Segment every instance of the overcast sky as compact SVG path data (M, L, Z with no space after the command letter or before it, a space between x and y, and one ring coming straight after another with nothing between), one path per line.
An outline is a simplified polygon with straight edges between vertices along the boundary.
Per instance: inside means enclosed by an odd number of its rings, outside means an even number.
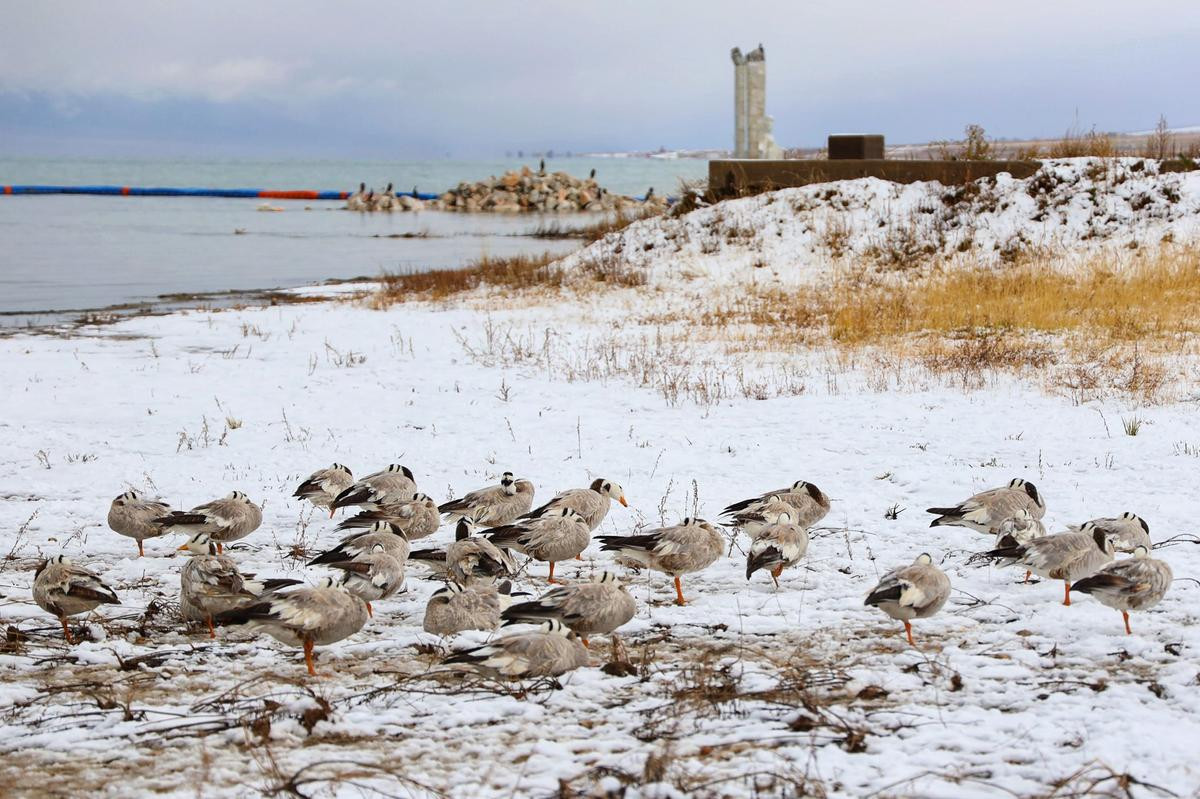
M1125 131L1152 128L1161 112L1175 126L1200 124L1196 81L1200 73L1200 2L1011 0L1001 3L921 1L663 2L380 2L60 2L3 0L0 33L0 154L384 157L494 157L517 149L575 151L732 146L732 69L728 50L766 45L769 109L783 146L817 145L828 132L882 132L894 143L958 136L968 122L979 122L994 136L1058 135L1071 126Z

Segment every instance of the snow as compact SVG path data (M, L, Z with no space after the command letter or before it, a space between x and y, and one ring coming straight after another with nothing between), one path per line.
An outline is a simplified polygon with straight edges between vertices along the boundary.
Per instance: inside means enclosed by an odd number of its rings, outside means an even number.
M771 279L787 283L809 283L849 260L893 269L941 259L952 263L964 257L1000 263L1022 254L1069 251L1079 253L1123 246L1193 241L1200 237L1200 171L1158 174L1157 161L1129 158L1104 159L1077 158L1046 161L1034 176L1017 180L1007 173L960 187L925 181L903 185L868 177L776 191L721 203L677 217L657 217L634 224L564 259L568 269L613 257L647 274L652 285L673 286L703 279L705 285L754 282Z
M11 642L0 650L0 783L68 794L241 796L278 787L302 769L302 792L313 795L542 796L563 790L634 797L797 794L974 797L1041 794L1062 780L1079 793L1110 775L1129 775L1132 796L1158 796L1145 782L1184 796L1200 790L1198 548L1185 541L1156 549L1178 577L1161 605L1132 619L1134 635L1125 636L1120 615L1083 596L1064 608L1056 581L1020 584L1021 573L967 563L990 539L960 528L929 528L924 510L1024 476L1047 498L1049 529L1132 510L1149 521L1155 542L1192 532L1200 417L1192 400L1138 408L1123 398L1077 402L1019 376L996 376L978 389L923 377L881 387L853 363L828 363L806 352L737 359L713 343L650 351L726 381L771 379L786 356L796 388L762 400L737 390L673 395L633 372L602 365L645 337L614 294L547 306L479 296L443 307L410 302L377 312L348 300L146 317L59 334L0 337L0 498L0 617ZM288 555L295 543L315 552L335 542L334 522L289 496L300 479L335 460L361 474L401 461L437 501L495 481L507 469L534 481L538 500L601 476L621 482L631 507L614 506L596 534L623 534L695 514L712 520L731 501L807 478L833 497L833 509L814 532L804 565L784 572L778 591L763 573L744 579L746 540L731 541L731 554L683 583L690 605L676 607L668 577L630 574L592 544L581 561L559 565L563 578L584 579L606 567L628 576L639 612L621 632L636 673L610 675L608 640L593 640L592 665L561 678L562 689L457 676L439 665L440 653L487 640L478 632L445 643L420 631L425 602L438 586L413 565L406 593L381 602L360 634L318 651L320 679L307 678L299 651L238 629L223 630L214 642L176 618L179 537L146 541L147 558L104 525L110 500L132 486L186 508L239 488L264 506L264 526L229 550L248 572L313 580L325 574ZM68 648L54 619L33 605L29 589L38 559L61 551L96 570L123 598L90 618L91 639ZM881 574L929 551L955 589L942 613L913 623L918 649L906 645L902 627L862 602ZM813 187L696 211L676 228L699 231L710 214L751 221L764 258L784 257L769 245L778 228L803 243L802 222L781 211ZM689 243L678 261L649 254L644 263L666 281L675 267L737 278L754 246L738 242L704 256ZM865 220L879 202L914 208L931 189L856 181L838 190ZM1138 222L1138 236L1195 223L1165 212ZM643 222L623 234L629 244L670 231L672 222ZM546 565L532 564L516 588L543 591ZM1195 203L1195 177L1176 175L1183 203ZM1118 420L1133 413L1145 421L1137 437L1123 434ZM1019 229L1015 212L994 219L992 231ZM672 295L649 293L637 301L671 303ZM423 546L452 540L448 525Z

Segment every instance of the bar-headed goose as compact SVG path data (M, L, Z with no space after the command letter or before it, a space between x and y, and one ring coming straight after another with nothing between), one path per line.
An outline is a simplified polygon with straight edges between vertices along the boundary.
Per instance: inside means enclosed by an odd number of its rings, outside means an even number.
M498 586L490 583L481 583L465 586L452 582L434 593L427 604L423 621L423 629L431 634L447 636L467 630L478 630L489 631L498 628L501 623L501 613L512 601L512 584L506 581Z
M619 580L616 574L604 570L590 582L559 586L537 599L512 605L502 613L502 619L511 622L538 622L548 619L557 619L579 636L586 648L590 636L611 634L632 619L636 612L636 602ZM618 651L615 634L613 640L614 659Z
M488 529L484 534L495 547L512 549L533 559L549 563L549 582L555 582L554 571L556 562L578 557L589 545L591 538L591 528L583 516L571 507L565 505L559 509L534 518L520 520L514 524Z
M890 617L903 622L908 643L915 646L911 630L911 619L931 617L942 608L950 594L950 581L943 571L933 564L931 556L923 552L912 564L887 572L866 599L864 605L877 607Z
M331 511L344 507L357 505L366 510L376 510L382 505L399 503L410 499L417 489L412 471L400 464L391 464L386 469L369 475L355 482L336 496L329 506Z
M438 509L451 521L468 518L483 526L500 526L510 523L531 510L535 487L530 481L514 478L513 472L505 472L499 484L470 492L462 497L442 504Z
M349 560L342 560L330 562L325 565L345 572L341 583L352 593L365 601L368 615L373 615L371 602L392 596L403 587L405 579L405 562L387 551L383 544L375 543L368 552L361 553Z
M464 664L493 676L517 679L540 677L556 677L588 664L587 652L576 635L557 620L548 620L533 631L512 633L487 644L458 652L445 659L446 664Z
M779 512L778 503L782 502L794 509L794 523L807 529L825 517L830 508L830 499L814 484L802 480L796 482L789 487L768 492L761 495L733 503L725 508L721 515L730 518L728 524L741 528L751 535L766 521L764 511Z
M1160 602L1173 581L1173 572L1164 561L1150 558L1147 546L1137 546L1130 558L1106 565L1093 575L1076 582L1071 586L1071 590L1088 593L1103 605L1121 611L1127 634L1131 634L1129 610L1139 611L1149 609Z
M441 578L451 580L465 586L481 582L493 582L497 579L514 575L517 569L509 550L498 547L485 538L474 536L472 523L467 519L459 519L456 530L456 539L444 550L433 548L411 551L409 559L431 568Z
M217 615L213 618L219 624L250 624L253 628L260 629L286 645L303 647L309 675L316 675L313 659L313 646L335 643L357 633L367 621L368 615L365 602L329 578L324 578L315 586L268 594L261 601Z
M318 555L308 562L309 566L324 565L353 560L358 556L373 550L376 545L381 545L386 552L402 561L407 560L410 550L410 544L400 529L389 522L381 521L373 524L369 530L345 537L336 547Z
M186 512L176 511L159 518L158 522L170 529L176 529L189 535L199 532L207 532L217 544L218 553L223 551L223 544L246 537L260 526L263 518L261 508L250 500L246 494L235 490L225 497L198 506Z
M547 503L523 515L520 519L534 519L559 513L564 508L569 508L581 516L587 524L590 531L594 531L601 523L607 514L611 501L615 500L623 506L628 506L622 487L617 483L598 477L588 488L567 490L557 495Z
M1004 487L992 489L979 493L955 506L928 508L927 512L939 516L931 522L930 527L947 525L965 527L993 536L1002 522L1015 516L1022 510L1027 511L1032 518L1040 520L1044 516L1046 508L1044 501L1034 484L1017 477Z
M334 463L329 467L317 470L298 486L293 495L296 498L306 499L318 508L329 508L334 499L353 484L354 480L351 469L339 463ZM331 519L335 512L332 508L330 514Z
M163 535L167 529L157 520L173 512L171 506L160 500L146 498L134 489L121 494L112 501L107 517L108 526L118 534L135 539L140 557L144 555L143 540Z
M1124 512L1119 517L1094 519L1089 522L1108 536L1117 552L1132 553L1139 547L1145 547L1148 551L1152 545L1149 532L1149 525L1143 518L1131 512ZM1067 529L1074 531L1082 529L1082 525L1077 526L1073 525Z
M647 533L625 536L601 536L602 550L615 552L620 556L644 566L673 576L678 605L686 605L681 586L681 575L701 571L716 561L722 554L725 541L720 532L706 520L686 517L680 524L651 531Z
M381 521L389 522L401 530L410 542L435 534L441 525L441 517L433 500L425 494L419 492L402 501L381 505L376 510L365 510L339 524L337 530L360 529L368 529L374 524Z
M1076 532L1058 533L1035 539L1024 544L991 550L985 555L1000 559L1003 565L1019 564L1043 578L1064 580L1064 605L1070 606L1071 583L1091 575L1113 560L1113 547L1104 532L1089 522Z
M809 537L807 531L793 520L790 512L782 510L769 514L770 522L766 523L753 538L747 559L746 580L750 580L754 572L764 569L769 571L776 586L783 569L799 563L806 553L809 543Z
M32 588L33 597L37 605L58 618L67 642L73 644L74 640L67 625L67 617L89 612L102 604L121 604L115 592L90 570L75 564L63 555L56 555L42 562L37 568Z
M198 532L177 549L191 556L181 571L180 613L185 619L205 622L211 639L216 637L213 621L215 615L229 611L259 600L262 595L291 586L301 584L299 580L282 578L259 580L252 574L241 574L234 559L217 552L216 544L207 532Z

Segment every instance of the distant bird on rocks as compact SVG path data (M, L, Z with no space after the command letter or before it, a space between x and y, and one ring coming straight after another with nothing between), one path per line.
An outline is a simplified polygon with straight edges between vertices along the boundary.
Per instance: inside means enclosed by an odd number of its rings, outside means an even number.
M189 535L199 532L208 533L217 546L218 553L223 552L223 544L242 539L259 528L263 520L261 508L250 500L245 493L235 490L225 497L198 506L186 512L176 511L155 520L170 530L176 529Z
M545 169L545 160L541 159L539 163L538 174L541 175L545 175L546 170Z
M800 479L789 487L772 491L731 504L722 511L722 515L729 518L728 524L738 528L752 536L767 520L767 511L778 513L790 506L794 511L792 522L807 529L821 520L829 512L831 501L815 484Z
M481 646L457 652L444 660L448 664L463 664L493 676L514 679L545 677L556 677L588 664L587 651L574 633L557 620L547 620L535 631L513 633Z
M923 552L912 564L887 572L866 599L864 605L877 607L890 617L903 622L908 643L915 646L910 621L915 618L927 618L938 612L949 598L951 586L948 577L934 564L929 554Z
M210 638L216 637L213 621L214 616L260 600L262 595L291 586L301 584L299 580L282 578L259 580L252 574L242 574L234 560L228 556L217 552L216 544L207 532L197 532L178 550L191 556L181 571L180 613L185 619L206 622Z
M748 581L756 571L767 570L778 588L778 579L785 568L799 563L806 553L809 543L809 536L805 529L792 521L792 513L790 509L780 511L772 515L770 521L754 535L747 559L746 577Z
M602 551L613 551L619 557L672 576L677 594L676 603L681 606L686 604L682 589L681 576L701 571L716 561L723 552L725 539L715 527L703 519L685 518L681 523L642 534L623 536L599 536Z
M1149 533L1149 525L1144 519L1131 512L1126 512L1115 518L1099 518L1091 520L1091 524L1106 534L1117 552L1133 553L1138 547L1145 547L1148 551L1152 545ZM1082 529L1082 525L1078 526L1071 525L1068 529L1075 531Z
M556 563L578 557L590 545L591 531L584 517L574 509L565 506L557 511L529 519L520 519L512 524L489 529L483 533L495 547L511 549L536 560L549 562L549 582L555 583L554 571Z
M417 490L413 473L405 466L398 464L391 464L384 470L368 475L352 484L338 495L329 505L331 511L338 508L356 505L366 510L377 510L382 505L408 501Z
M115 592L90 570L75 564L63 555L56 555L42 562L37 568L32 588L33 598L38 606L57 617L62 627L67 643L75 644L67 623L67 617L89 612L102 604L121 604Z
M592 168L589 173L589 180L594 180L596 176L596 169Z
M248 624L265 632L286 645L303 647L308 674L316 676L313 655L314 646L336 643L358 632L365 624L368 618L366 603L330 578L324 578L314 587L299 588L267 595L259 602L214 616L214 621L221 624Z
M1132 633L1129 618L1129 610L1142 611L1157 605L1165 595L1173 580L1173 573L1167 563L1150 557L1146 546L1137 546L1130 558L1106 565L1093 575L1077 581L1071 586L1071 590L1090 594L1099 602L1122 613L1127 635Z
M112 501L107 518L108 526L119 534L135 539L140 557L144 555L143 540L162 536L167 529L157 520L173 512L168 504L160 500L146 498L134 489L121 494Z
M587 648L589 636L612 633L632 619L636 612L636 603L614 572L603 571L590 582L565 585L553 589L537 599L512 605L502 613L503 620L515 622L538 622L548 619L557 619L581 638L583 645ZM617 645L614 637L613 652L616 658Z
M1065 592L1063 604L1069 606L1072 582L1088 577L1113 560L1114 547L1103 531L1089 521L1078 532L1065 532L1034 539L1025 544L999 548L990 551L985 555L1001 560L1004 565L1017 564L1044 578L1063 580Z
M298 486L292 497L306 499L319 508L328 508L335 498L353 484L353 476L350 468L338 463L334 463L329 467L317 470ZM335 510L330 510L330 518L334 515Z
M623 489L619 484L599 477L585 489L570 489L559 494L543 505L523 515L520 519L531 519L556 513L565 507L575 511L583 517L590 530L594 531L602 522L607 514L612 500L619 502L622 506L628 506Z
M439 506L438 510L447 516L451 522L467 517L484 526L498 526L510 523L531 510L535 487L530 481L515 478L512 472L504 472L499 484L472 491L460 498L449 501Z
M1022 510L1028 511L1032 518L1040 520L1044 516L1046 508L1045 502L1033 484L1020 478L1015 478L1007 486L988 490L975 495L955 506L928 508L927 512L939 516L931 522L930 527L947 525L965 527L993 536L1002 522L1015 516Z

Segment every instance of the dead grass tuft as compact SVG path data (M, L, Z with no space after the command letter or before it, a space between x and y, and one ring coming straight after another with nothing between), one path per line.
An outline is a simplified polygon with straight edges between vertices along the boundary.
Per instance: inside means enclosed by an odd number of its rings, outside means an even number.
M409 273L384 273L380 279L381 287L367 298L369 307L379 310L385 309L396 303L417 299L426 300L439 300L484 286L516 290L547 285L550 275L546 267L559 257L547 252L540 255L520 255L503 258L485 256L461 268Z

